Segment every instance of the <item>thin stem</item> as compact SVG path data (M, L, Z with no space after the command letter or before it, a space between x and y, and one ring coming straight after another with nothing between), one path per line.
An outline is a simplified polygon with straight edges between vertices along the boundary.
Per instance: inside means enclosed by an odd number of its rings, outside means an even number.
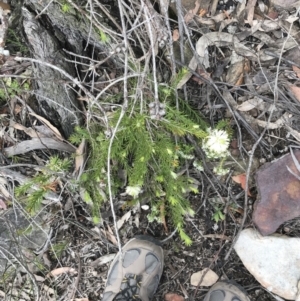
M122 250L120 238L117 225L117 221L115 212L114 208L112 192L111 185L111 152L113 143L118 129L128 107L128 91L127 87L128 83L128 43L126 29L125 21L122 2L121 0L118 0L118 3L122 28L122 32L123 40L125 48L124 69L124 73L123 82L124 87L123 90L124 100L120 116L114 129L111 137L108 149L107 162L107 176L108 186L109 198L114 224L115 230L119 251L122 254Z

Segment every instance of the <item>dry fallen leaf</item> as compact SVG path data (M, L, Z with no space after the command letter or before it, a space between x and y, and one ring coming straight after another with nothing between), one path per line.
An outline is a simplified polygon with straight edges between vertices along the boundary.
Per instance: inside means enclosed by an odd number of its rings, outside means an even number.
M292 66L293 71L295 72L297 77L300 78L300 68L296 67L297 66Z
M45 280L45 278L39 275L33 274L34 277L37 282L44 282Z
M6 210L7 208L7 204L6 206L5 200L1 195L0 197L0 209Z
M20 105L16 104L14 108L14 114L16 115L20 113L22 111L22 107Z
M188 11L186 15L184 16L184 20L187 25L192 19L193 19L196 14L197 16L198 11L200 7L200 4L198 0L197 2L196 0L194 9Z
M31 112L32 113L28 113L38 119L40 121L51 129L58 139L63 141L64 140L59 131L56 127L51 124L48 120L41 116Z
M131 212L132 214L131 210L129 211L122 216L122 218L120 218L117 222L117 227L119 231L120 229L123 225L124 223L128 221L131 216Z
M237 110L244 112L249 111L260 106L263 102L263 99L255 96L254 98L248 100L243 102L242 104L237 106Z
M47 279L50 275L51 276L53 277L58 276L64 273L74 273L78 272L74 269L70 267L60 267L62 268L58 268L53 270L49 273L46 276Z
M230 12L229 12L225 10L224 13L227 19L230 19Z
M174 29L173 31L172 38L174 42L179 40L180 35L179 34L179 30L178 29Z
M75 148L69 144L50 138L33 138L33 139L20 142L12 146L7 147L3 149L4 154L8 157L14 156L27 153L32 150L39 149L51 149L60 150L64 152L73 153L75 150Z
M272 0L269 2L273 5L279 6L283 8L288 8L293 7L296 3L297 5L297 0Z
M256 5L257 0L248 0L246 10L248 11L248 15L247 19L248 23L252 26L254 14L254 10Z
M118 244L116 238L113 233L110 227L109 228L109 224L108 227L107 225L108 229L107 231L102 229L101 230L102 233L106 236L108 240L112 242L113 244L117 246Z
M250 73L251 71L251 67L250 62L247 58L246 60L245 58L244 63L245 61L244 66L244 73Z
M242 72L234 85L236 87L241 86L244 82L244 76Z
M40 137L40 134L44 136L45 137L50 138L54 138L52 139L56 138L56 136L50 128L45 125L35 125L34 128L39 134Z
M96 267L106 264L110 262L115 258L116 254L115 253L113 254L108 254L104 255L89 263L91 267Z
M231 241L233 239L230 237L226 236L222 234L207 234L202 236L206 238L218 239Z
M45 265L49 268L50 268L52 264L49 258L49 254L47 253L43 253L43 254L42 256L44 265Z
M292 85L287 86L289 87L292 92L299 102L300 102L300 87L299 87Z
M225 79L228 84L238 86L240 81L241 83L243 80L244 65L244 61L242 58L242 60L230 65L230 66L228 69L227 74Z
M166 293L164 297L166 301L184 301L184 297L176 294L177 293Z
M29 136L32 138L44 137L44 135L38 133L38 132L31 128L28 128L24 126L21 124L17 123L12 120L10 122L10 126L14 128L15 129L22 131L23 131Z
M282 223L300 216L299 196L300 194L300 182L295 175L299 175L300 174L290 153L269 163L264 164L256 173L256 180L258 192L258 199L254 205L253 220L256 226L263 235L269 235L275 232ZM295 149L293 153L296 161L300 161L300 151Z
M166 233L168 233L168 229L165 217L165 206L163 203L160 207L160 217Z
M204 17L207 12L207 10L205 9L200 9L200 11L198 15L200 17Z
M203 76L203 81L200 77L194 76L193 75L191 79L198 83L200 85L201 85L206 82L204 81L205 79L208 80L210 79L210 73L206 72L204 69L200 68L199 69L198 67L197 72L202 78Z
M193 75L191 79L200 85L202 85L204 82L199 78L195 76L194 77Z
M278 18L278 12L273 10L271 11L267 14L268 18L274 20Z
M85 160L85 155L86 143L85 139L83 139L80 144L76 150L75 155L76 153L75 162L75 173L79 173L80 176L81 174L82 169L83 171Z
M300 132L295 130L286 124L285 123L285 127L292 136L299 142L300 142Z
M246 185L246 174L244 173L245 174L235 175L237 176L232 176L232 180L237 183L241 185L241 186L245 191ZM249 197L250 195L251 197L251 194L249 190L249 188L247 193Z
M11 198L11 194L7 188L9 187L7 179L3 178L5 177L0 177L0 198L5 198L3 199L10 200Z

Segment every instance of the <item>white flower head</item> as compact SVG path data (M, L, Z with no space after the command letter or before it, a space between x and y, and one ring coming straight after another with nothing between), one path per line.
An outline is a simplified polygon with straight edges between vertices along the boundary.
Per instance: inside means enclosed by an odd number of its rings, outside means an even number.
M213 129L209 128L208 131L209 134L203 141L202 147L208 158L215 159L226 157L228 154L229 141L229 137L227 132L223 130Z
M201 162L197 160L196 159L193 163L193 165L197 170L201 172L205 170L204 169L203 166Z
M216 175L223 176L227 174L228 172L229 174L229 169L225 168L220 167L222 166L216 166L218 167L214 167L213 171Z
M176 179L178 176L175 172L171 171L170 172L170 173L173 179Z
M126 189L126 194L127 194L133 197L134 199L138 197L137 196L141 193L141 189L142 190L140 186L136 185L137 186L127 186Z
M185 154L185 153L181 151L177 151L178 155L183 158L189 160L195 159L194 158L194 156L189 154Z
M152 206L151 207L151 213L147 215L147 218L149 222L153 222L155 221L159 223L163 223L162 222L160 215L160 210L158 206L159 205L154 205Z
M172 155L173 153L173 151L171 149L167 148L166 150L169 155Z

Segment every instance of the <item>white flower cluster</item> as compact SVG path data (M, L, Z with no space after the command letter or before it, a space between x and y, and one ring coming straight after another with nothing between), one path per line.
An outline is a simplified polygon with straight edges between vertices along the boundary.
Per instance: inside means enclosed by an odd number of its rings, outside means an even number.
M201 162L197 160L196 159L193 163L193 165L197 170L201 172L205 170L204 169L203 166Z
M151 213L147 215L147 218L150 223L156 221L159 223L163 223L162 222L160 215L160 210L158 206L157 205L153 205L152 207L151 205Z
M141 188L141 187L137 185L135 186L127 186L126 189L126 194L130 195L131 196L135 199L136 199L139 194L140 194L142 189Z
M160 120L166 113L165 107L166 109L166 107L164 103L156 102L151 102L153 103L149 103L148 108L149 106L149 111L150 117L151 119L155 119Z
M229 173L230 170L226 168L224 168L221 166L218 166L214 167L213 171L216 175L223 176Z
M203 142L202 147L207 157L211 159L217 159L226 157L228 154L229 141L229 137L226 131L222 130L208 128L210 129L207 130L209 135L204 139L203 138Z
M194 155L186 154L183 152L179 150L178 152L177 150L178 155L183 158L189 160L190 160L194 159Z

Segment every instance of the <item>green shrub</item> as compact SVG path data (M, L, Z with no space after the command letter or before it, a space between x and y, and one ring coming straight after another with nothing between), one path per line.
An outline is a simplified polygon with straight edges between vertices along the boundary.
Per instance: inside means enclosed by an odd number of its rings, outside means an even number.
M163 204L166 216L178 230L181 238L187 244L191 244L191 240L184 231L184 215L193 215L193 211L187 198L187 193L191 191L196 192L194 186L187 175L178 173L185 161L182 154L188 155L192 154L192 148L186 146L184 136L191 135L201 140L207 135L205 122L186 104L183 106L189 110L177 110L174 105L174 95L172 88L164 87L160 91L160 99L163 99L165 116L153 119L149 113L149 103L152 108L150 99L142 110L137 106L130 105L122 119L113 142L110 154L111 164L112 191L114 195L125 190L123 181L119 176L121 169L127 176L127 185L126 192L137 199L141 197L150 199L152 208L160 208ZM79 143L83 138L88 141L90 149L90 155L87 168L81 178L81 184L85 190L86 200L93 205L93 214L98 216L101 204L105 201L107 193L107 162L110 140L105 134L105 129L97 124L90 124L88 129L77 128L74 135L70 138L72 143ZM110 129L114 129L121 114L121 108L113 113L109 120ZM162 212L153 210L149 219L159 219ZM200 122L194 122L193 118L198 118Z

